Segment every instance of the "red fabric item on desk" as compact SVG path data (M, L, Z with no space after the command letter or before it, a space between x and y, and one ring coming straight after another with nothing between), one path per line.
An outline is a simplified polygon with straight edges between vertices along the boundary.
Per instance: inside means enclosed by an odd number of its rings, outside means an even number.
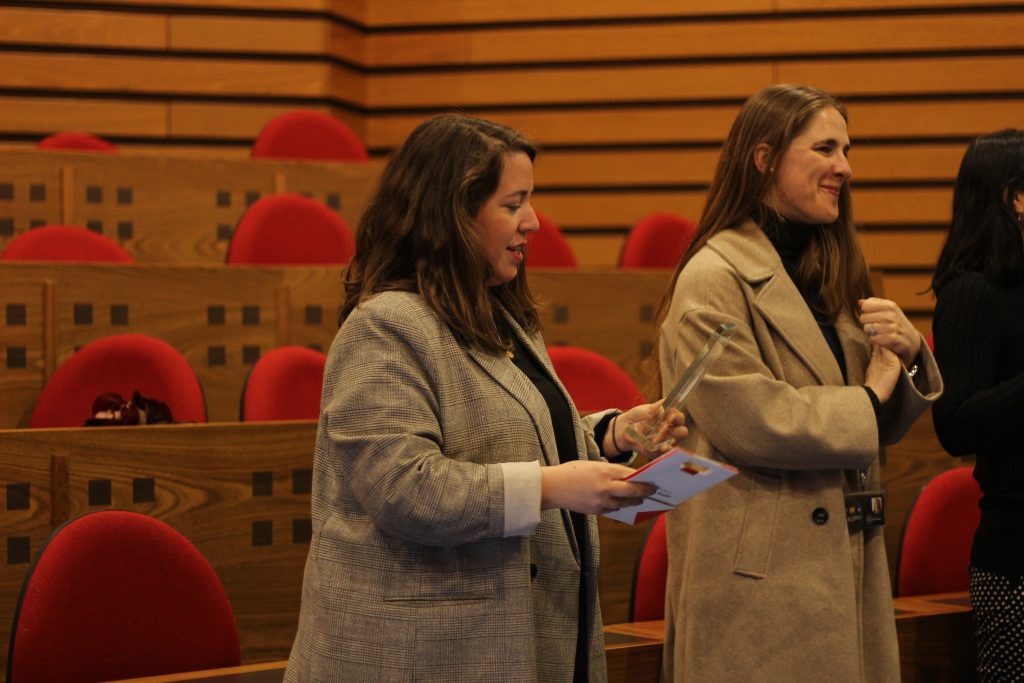
M642 621L659 620L664 618L664 612L668 566L668 561L665 514L660 514L654 521L646 535L639 552L633 578L629 614L629 621Z
M206 422L206 407L202 388L194 371L186 358L172 346L157 338L136 334L124 334L101 338L87 344L63 363L45 385L29 421L29 427L79 427L93 415L92 407L97 396L111 392L130 395L137 390L147 396L157 397L166 403L178 422Z

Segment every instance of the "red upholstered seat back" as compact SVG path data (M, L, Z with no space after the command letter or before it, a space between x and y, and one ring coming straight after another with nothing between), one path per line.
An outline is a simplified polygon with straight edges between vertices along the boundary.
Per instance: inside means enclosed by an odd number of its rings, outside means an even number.
M530 267L551 268L577 268L577 261L571 246L566 239L557 225L550 219L537 211L537 217L540 224L539 230L529 234L527 240L527 262Z
M9 683L86 683L239 665L240 659L239 640L231 605L211 565L185 537L161 521L135 512L103 510L72 519L54 532L40 550L24 582L13 623L7 679Z
M626 269L651 268L675 269L693 238L696 228L691 220L675 214L662 212L648 215L635 224L627 237L620 259L620 267Z
M318 264L332 265L348 263L355 252L354 236L343 220L326 206L303 196L292 194L279 194L266 197L253 204L241 218L232 238L227 256L227 263L232 265L247 264L279 265Z
M642 393L629 375L611 360L591 350L572 346L553 346L548 348L548 353L556 373L580 412L587 413L610 408L626 410L645 401Z
M249 373L243 392L241 415L242 421L258 421L304 419L318 419L326 355L318 351L298 346L287 346L272 350L260 358Z
M641 546L634 572L629 613L629 621L640 621L659 620L664 618L664 611L668 566L668 558L666 534L666 514L657 516L649 529Z
M251 150L252 158L284 158L300 160L329 160L366 161L370 158L364 144L357 134L344 122L328 114L312 110L293 110L277 116L266 124L259 134Z
M979 503L981 492L970 467L958 467L935 476L924 485L908 511L902 529L897 560L895 594L901 596L966 591L969 585L968 567L974 534L980 521Z
M78 226L56 225L48 225L34 228L19 235L10 241L0 256L0 260L54 261L69 262L103 262L132 263L133 259L121 246L104 236Z
M55 150L87 151L114 154L118 153L117 147L112 143L99 137L84 132L58 132L44 138L37 143L37 148Z
M29 427L80 427L92 414L93 401L102 393L117 392L129 400L136 389L146 397L166 402L176 422L206 422L206 407L201 385L187 359L174 348L162 340L140 334L124 334L101 338L87 344L61 365L45 385L30 419Z

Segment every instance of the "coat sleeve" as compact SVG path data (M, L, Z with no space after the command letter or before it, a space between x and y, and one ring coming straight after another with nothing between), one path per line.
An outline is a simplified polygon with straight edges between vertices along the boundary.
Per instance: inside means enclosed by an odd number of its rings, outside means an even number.
M439 394L443 385L436 366L437 342L429 337L437 322L401 311L377 308L356 310L347 320L329 356L322 414L329 440L331 463L361 506L381 531L417 544L439 546L455 545L506 536L505 480L502 464L487 464L445 455ZM539 467L536 467L537 517L539 522Z
M676 382L713 332L724 322L738 326L728 345L683 406L700 435L728 460L744 467L795 470L867 467L879 453L879 435L873 408L866 392L860 386L824 386L817 384L793 385L767 363L764 353L786 353L786 349L762 349L760 345L771 345L765 330L755 335L750 301L751 294L725 264L700 264L694 259L681 274L661 335L660 345L663 388Z

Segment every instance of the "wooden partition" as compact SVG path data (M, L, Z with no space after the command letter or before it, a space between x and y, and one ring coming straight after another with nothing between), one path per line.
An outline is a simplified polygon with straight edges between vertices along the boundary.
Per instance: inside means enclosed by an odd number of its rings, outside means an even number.
M0 374L0 427L25 427L36 399L46 380L76 349L96 338L130 331L162 338L187 356L203 384L211 421L238 420L242 387L249 369L262 353L287 343L327 350L336 332L341 295L341 269L329 267L284 268L4 263L0 267L0 325L5 364ZM653 315L669 277L663 272L576 271L538 271L531 276L534 290L546 302L544 318L546 340L550 344L571 344L591 348L615 360L643 386L649 379L647 359L653 349Z
M284 192L307 195L336 211L354 231L377 174L379 164L179 159L147 156L108 155L9 149L0 152L0 251L15 236L41 224L66 224L83 226L119 243L139 262L163 263L224 263L232 234L240 217L251 204L267 195Z
M157 517L183 533L210 561L226 588L238 621L245 663L286 658L296 626L302 576L311 531L309 514L315 422L301 422L27 430L0 430L0 482L6 503L0 518L0 614L12 616L24 576L34 556L53 528L72 516L96 509L127 509ZM886 546L893 560L902 516L912 496L927 477L956 463L935 451L928 420L922 421L904 442L891 450L882 475L890 493ZM650 523L632 527L601 518L601 603L605 624L626 621L636 552ZM7 642L11 621L1 619L0 642ZM913 651L925 660L934 654L919 646ZM0 668L7 651L0 651Z
M71 517L92 510L112 508L131 510L162 519L187 537L205 555L219 575L234 608L245 662L264 661L287 657L297 623L302 575L311 536L310 503L315 422L301 422L27 430L0 430L0 485L6 492L6 508L0 516L0 610L0 642L7 642L18 594L30 562L53 528ZM625 621L635 550L647 526L631 527L602 518L600 526L603 550L601 580L602 604L606 621ZM8 651L0 650L0 669Z

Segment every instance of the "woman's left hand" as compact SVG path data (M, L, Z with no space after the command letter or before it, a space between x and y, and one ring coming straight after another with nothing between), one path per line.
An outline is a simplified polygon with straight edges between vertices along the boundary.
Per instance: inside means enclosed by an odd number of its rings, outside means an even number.
M683 413L675 409L662 411L662 400L654 403L637 406L617 416L613 421L609 430L609 436L606 440L606 452L615 452L618 448L635 451L646 457L656 456L670 449L688 434ZM654 452L648 451L641 442L626 433L629 426L633 426L635 432L644 433L653 426L654 432L648 436L649 442L663 445ZM614 444L607 444L610 439L614 439Z
M920 334L895 302L875 297L870 297L859 301L860 310L859 321L871 344L888 349L898 355L905 366L910 367L919 354L922 339Z

